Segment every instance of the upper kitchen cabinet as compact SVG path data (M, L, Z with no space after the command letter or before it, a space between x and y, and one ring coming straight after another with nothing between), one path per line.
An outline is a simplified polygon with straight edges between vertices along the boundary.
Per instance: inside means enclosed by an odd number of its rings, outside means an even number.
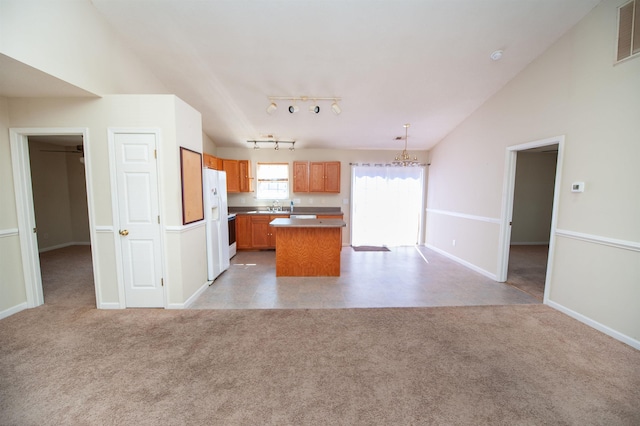
M222 159L222 169L226 172L227 178L227 193L251 192L252 190L251 165L249 160L236 160Z
M293 166L293 192L309 192L309 165L308 161L294 161Z
M340 176L341 164L338 160L333 162L310 162L309 167L309 192L325 192L340 193Z
M205 167L216 170L223 170L222 159L216 157L209 154L204 153L203 156L203 162Z
M239 184L240 192L252 192L253 188L252 187L252 183L253 179L251 175L251 164L249 160L238 160L239 168Z

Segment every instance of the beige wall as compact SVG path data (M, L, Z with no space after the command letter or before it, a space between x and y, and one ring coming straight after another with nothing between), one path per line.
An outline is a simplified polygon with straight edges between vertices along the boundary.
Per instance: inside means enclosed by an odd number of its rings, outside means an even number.
M1 0L0 5L0 53L6 55L90 92L97 94L118 94L167 93L166 88L140 61L130 50L99 14L89 0L59 1L45 1Z
M90 241L84 170L84 165L79 162L80 154L65 154L48 151L65 149L62 146L37 142L29 142L29 149L35 217L38 230L38 249L42 251L67 245L84 243L88 245Z
M605 1L432 150L429 184L428 208L441 211L428 214L429 229L438 229L439 236L428 234L428 244L492 273L496 273L499 254L497 245L503 188L506 147L566 134L558 207L557 236L551 272L549 303L622 339L637 345L640 338L640 311L636 302L640 299L640 221L640 169L636 164L640 154L640 58L613 65L616 31L616 11L619 1ZM586 191L580 194L570 193L570 184L575 181L586 181ZM451 242L464 222L470 222L468 233L458 237L458 244L453 248ZM621 244L608 244L612 239Z
M7 99L0 97L0 254L0 318L2 313L9 314L26 307L26 296L20 249L20 241L18 233L18 223L15 205L15 196L13 188L13 179L11 163L11 153L9 143L9 111Z
M557 153L539 153L519 152L517 156L516 176L514 194L511 235L511 244L549 244L551 224L557 157Z
M92 220L92 226L96 235L92 253L96 262L96 281L99 291L99 301L103 307L114 307L120 303L116 277L115 236L113 229L111 187L108 142L108 128L160 129L159 163L161 212L162 224L165 228L165 270L169 276L165 282L169 289L167 305L180 306L199 287L206 283L206 267L192 269L176 264L183 255L180 250L187 250L186 259L204 264L204 252L199 245L195 247L182 241L204 240L204 227L187 230L182 229L179 163L179 148L180 144L200 152L202 147L200 117L199 113L173 95L106 96L100 99L11 99L5 103L9 118L7 126L21 128L72 128L87 127L89 136L85 142ZM8 201L3 207L4 227L16 228L14 191L12 178L0 181L0 199ZM5 291L24 302L24 279L1 283ZM16 234L0 239L14 250L20 245ZM12 276L21 276L20 262L13 262L5 272ZM0 142L0 151L9 153L9 140L4 134ZM10 157L2 156L3 172L11 171ZM6 311L14 305L2 306ZM171 244L176 238L180 244ZM167 233L177 234L170 238ZM15 257L16 253L12 251L11 256Z
M222 158L251 160L252 172L255 178L256 162L287 162L290 166L290 180L293 173L292 166L294 161L341 161L341 190L340 194L328 193L324 194L310 193L292 193L293 199L300 199L294 206L307 207L340 207L344 215L344 219L347 225L343 233L343 245L350 245L351 171L350 163L389 164L397 153L393 151L381 150L334 150L312 149L297 149L293 151L286 149L275 150L264 147L255 151L248 143L246 148L232 148L218 147L217 156ZM241 207L248 206L265 206L270 205L272 201L260 200L255 199L255 184L254 193L229 194L229 206ZM416 155L419 161L426 163L428 155L428 151L410 151L411 155ZM429 172L425 171L425 183Z

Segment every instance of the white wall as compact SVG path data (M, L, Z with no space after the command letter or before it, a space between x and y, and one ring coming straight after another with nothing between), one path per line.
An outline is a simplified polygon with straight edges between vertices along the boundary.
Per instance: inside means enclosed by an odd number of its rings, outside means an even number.
M550 273L550 304L625 341L640 347L640 246L640 169L637 164L640 153L640 58L613 65L618 1L610 0L602 3L432 150L429 181L428 216L428 243L436 248L493 274L497 273L499 225L504 176L506 147L566 134L561 181L556 243ZM586 181L586 191L580 194L570 193L570 184L575 181ZM455 237L458 243L454 248L450 242Z
M167 93L165 86L145 67L97 12L89 0L46 1L2 0L0 4L0 52L17 60L90 92L98 94L122 94Z

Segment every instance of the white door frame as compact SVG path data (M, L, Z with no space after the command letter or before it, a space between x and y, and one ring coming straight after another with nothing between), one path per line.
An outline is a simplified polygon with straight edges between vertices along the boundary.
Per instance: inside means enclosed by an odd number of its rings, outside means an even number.
M552 262L555 246L555 239L561 182L565 135L535 141L506 148L506 156L503 186L502 209L500 224L499 249L497 282L506 282L508 271L508 262L509 256L515 185L517 152L551 145L558 145L558 150L552 212L549 249L543 301L546 305L549 296L552 271Z
M111 190L111 199L113 227L113 234L115 253L116 272L119 302L119 306L122 310L126 308L125 288L124 275L122 260L122 249L118 232L120 228L120 221L119 206L117 190L117 177L115 143L115 135L119 133L150 134L154 134L156 138L156 146L157 160L156 165L157 185L160 220L158 225L160 229L160 255L161 271L159 271L159 276L164 277L168 276L166 272L164 231L162 233L162 228L164 221L162 193L159 189L163 187L162 176L158 169L161 159L161 130L158 128L122 128L110 127L107 129L108 137L109 165ZM165 310L168 306L168 282L163 287L163 302Z
M96 238L93 208L91 162L91 145L89 141L89 129L81 127L71 128L9 128L14 187L21 252L27 307L32 308L42 305L44 301L38 246L36 235L34 230L36 226L32 187L28 140L28 136L51 135L80 135L83 139L84 164L91 246L95 247ZM92 253L92 261L97 307L101 303L99 287L100 283L97 274L97 266L95 252Z

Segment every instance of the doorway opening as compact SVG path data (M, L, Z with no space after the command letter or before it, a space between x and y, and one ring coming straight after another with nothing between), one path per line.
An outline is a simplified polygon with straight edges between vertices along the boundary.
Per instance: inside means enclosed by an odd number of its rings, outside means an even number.
M352 165L352 183L351 242L352 246L380 246L384 247L401 246L409 246L419 244L421 235L422 213L424 205L424 167L359 166Z
M81 306L96 306L91 257L91 252L84 158L84 147L82 135L36 135L28 137L30 169L34 212L37 231L36 234L41 272L44 303L48 305Z
M559 181L564 137L557 137L507 148L507 156L505 176L505 192L501 225L501 252L498 281L505 282L530 294L546 304L548 298L551 269L551 261L553 252L559 192Z
M33 128L29 129L10 129L12 162L23 270L28 309L46 303L76 306L97 306L98 291L95 282L95 260L91 251L91 245L94 239L90 231L89 172L84 159L87 154L88 130L84 128ZM46 293L43 287L43 281L47 288Z

